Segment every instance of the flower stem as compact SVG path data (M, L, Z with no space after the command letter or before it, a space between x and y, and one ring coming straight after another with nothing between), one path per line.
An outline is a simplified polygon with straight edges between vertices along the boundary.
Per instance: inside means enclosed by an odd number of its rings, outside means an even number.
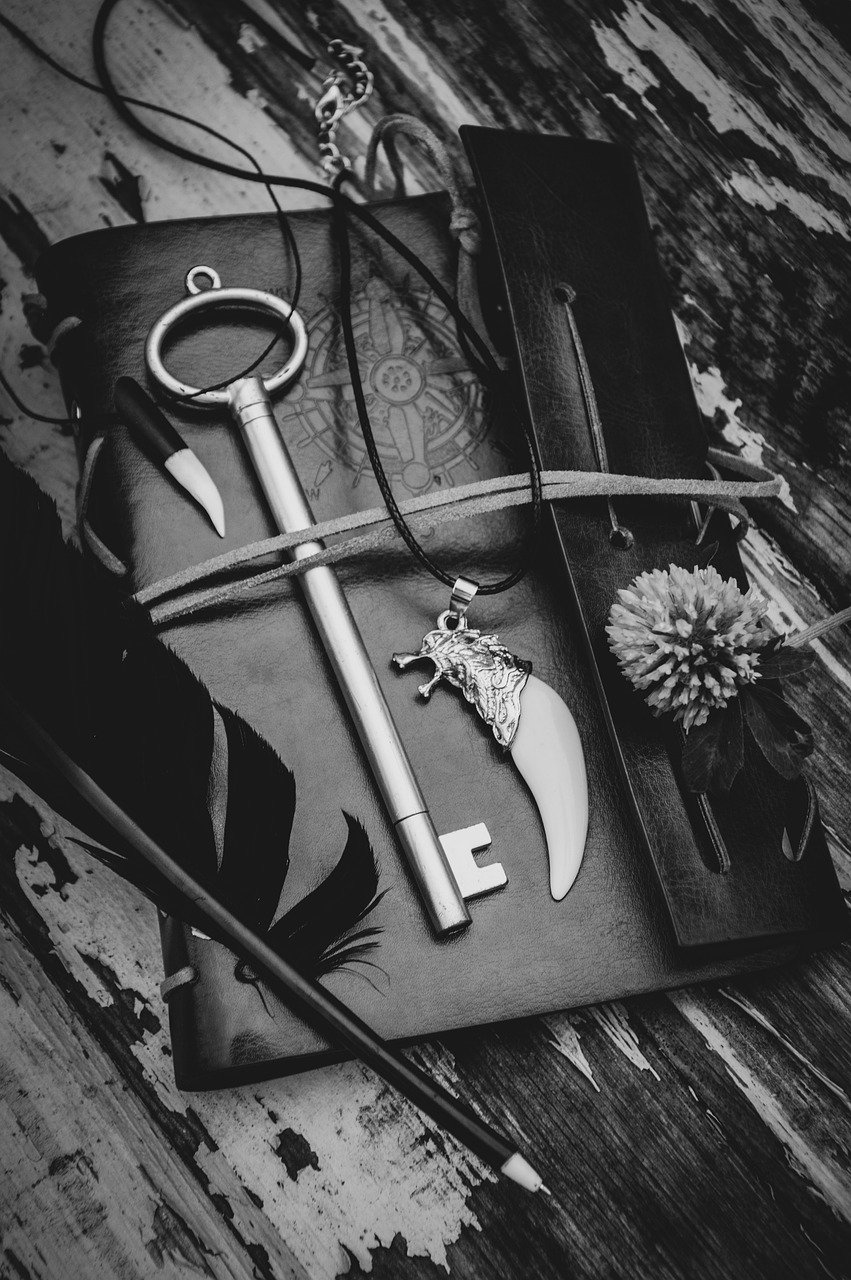
M787 636L784 644L790 648L802 647L830 631L851 621L851 605L797 633Z

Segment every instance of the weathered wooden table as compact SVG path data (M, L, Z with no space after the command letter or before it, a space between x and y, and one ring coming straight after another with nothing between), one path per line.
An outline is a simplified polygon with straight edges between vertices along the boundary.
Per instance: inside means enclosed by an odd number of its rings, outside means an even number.
M392 1277L729 1276L782 1277L851 1275L851 948L820 954L790 971L465 1034L417 1049L417 1059L487 1112L506 1113L537 1153L555 1197L531 1199L494 1179L356 1063L230 1093L182 1096L174 1089L159 984L161 954L151 909L75 849L48 846L37 804L0 775L0 1169L0 1274L20 1280L149 1276L332 1277L342 1272ZM838 7L821 0L628 0L405 5L401 0L317 0L309 7L283 1L265 12L314 54L323 48L317 31L363 44L378 90L343 136L350 150L362 150L371 122L388 109L422 114L450 142L458 123L476 121L620 140L635 150L700 402L716 440L780 471L789 481L781 503L761 506L745 549L749 568L783 626L794 630L849 602L849 238L851 234L851 78ZM105 224L268 208L264 191L179 162L138 142L98 97L61 79L2 31L2 366L32 406L62 413L53 368L25 322L35 257L49 241ZM251 146L268 169L317 176L310 104L319 84L261 37L239 0L176 0L172 6L126 0L112 26L111 57L122 86L207 119ZM848 725L851 714L851 637L835 634L818 645L815 674L794 696L819 733L812 767L841 880L851 886ZM2 398L2 445L56 497L70 525L77 465L69 436L18 414ZM95 0L7 0L3 9L64 64L88 76Z

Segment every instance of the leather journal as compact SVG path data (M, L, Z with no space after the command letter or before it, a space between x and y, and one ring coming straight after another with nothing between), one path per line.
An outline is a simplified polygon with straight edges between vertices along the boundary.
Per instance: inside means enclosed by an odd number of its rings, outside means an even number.
M568 704L579 726L588 768L590 819L584 862L572 890L558 903L549 893L547 854L537 810L520 777L455 691L441 686L426 705L416 695L422 675L391 669L391 652L416 649L449 593L421 571L399 539L337 565L340 578L440 833L485 822L493 843L482 859L503 863L508 886L471 904L472 925L457 937L435 940L294 579L267 584L162 633L223 703L239 711L276 749L295 775L297 801L284 906L333 866L345 841L345 812L361 820L377 853L383 897L371 921L382 929L370 968L345 968L322 979L384 1037L401 1040L659 989L768 965L833 938L844 926L844 908L809 783L783 781L753 757L726 798L695 798L681 784L676 741L618 675L603 629L617 590L646 568L696 564L695 521L689 504L646 498L617 499L618 515L636 536L632 547L612 545L604 499L559 502L546 510L530 573L506 594L476 601L476 626L498 633ZM490 402L443 304L401 258L353 222L353 316L360 365L382 457L398 498L527 469L517 414L528 415L545 469L597 470L579 367L557 288L570 285L614 472L655 477L706 477L707 448L631 159L614 145L469 127L461 132L474 173L484 243L479 263L480 298L491 339L508 362L514 391L511 404ZM253 214L97 231L53 246L38 269L52 323L79 317L55 350L67 400L77 407L82 449L112 416L112 387L122 374L145 380L144 343L153 321L183 294L185 273L197 263L214 267L224 282L291 294L292 271L275 217ZM226 543L116 422L107 426L89 512L96 534L126 566L131 591L275 532L228 414L165 408L224 496ZM381 505L354 410L339 318L338 263L327 209L289 215L305 269L300 309L309 331L308 359L296 382L274 400L276 417L318 520ZM174 920L162 920L165 973L192 973L169 997L176 1077L182 1088L216 1087L300 1069L339 1056L265 991L239 979L230 953ZM430 555L473 579L494 578L512 563L529 511L508 509L435 527L424 539ZM269 333L242 315L182 333L169 354L170 367L196 385L223 378L255 357ZM375 204L372 211L453 290L457 255L443 194ZM718 570L745 583L730 519L716 512L709 531Z

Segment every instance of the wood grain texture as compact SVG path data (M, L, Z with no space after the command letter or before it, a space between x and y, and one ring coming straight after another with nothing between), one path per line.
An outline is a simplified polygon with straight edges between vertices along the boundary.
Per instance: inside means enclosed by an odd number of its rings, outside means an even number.
M159 993L160 942L148 907L47 825L37 801L0 778L0 1276L41 1280L154 1276L375 1277L839 1277L851 1274L851 948L824 953L781 973L449 1037L411 1053L450 1087L510 1125L537 1154L555 1197L536 1201L503 1186L356 1063L228 1093L181 1097L174 1088ZM367 110L349 118L340 139L352 153L362 152L371 124L388 109L423 115L456 151L455 128L466 120L620 140L634 149L700 402L716 440L780 471L789 483L782 502L760 505L745 550L749 571L770 599L776 622L795 630L849 601L849 240L851 236L850 59L839 9L824 0L579 0L407 5L400 0L316 0L311 7L253 2L315 56L332 34L361 43L379 87ZM61 399L29 298L34 259L48 241L105 224L269 207L263 189L186 165L139 142L94 95L61 80L0 31L4 92L0 118L3 369L34 407L61 414ZM176 0L173 8L125 0L111 29L110 56L121 85L207 119L250 145L266 168L317 177L309 104L325 68L306 74L250 26L250 11L237 0ZM851 691L851 639L841 633L820 641L814 674L795 688L796 704L819 731L812 768L841 881L851 891L851 808L847 765ZM0 400L0 439L56 498L70 526L77 468L69 435L21 416ZM68 66L90 75L88 44L95 0L7 0L5 10ZM423 161L411 155L416 186L435 185Z

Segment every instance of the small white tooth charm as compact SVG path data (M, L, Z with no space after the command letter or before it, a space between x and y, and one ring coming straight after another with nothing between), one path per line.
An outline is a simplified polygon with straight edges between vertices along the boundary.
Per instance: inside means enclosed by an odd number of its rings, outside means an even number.
M588 798L586 769L580 737L572 714L557 692L531 674L531 663L513 656L496 636L470 628L464 615L475 585L460 578L453 593L453 608L440 615L436 628L425 635L418 653L392 655L394 664L401 669L428 658L435 666L435 675L418 689L426 700L441 678L458 688L491 728L498 743L508 751L535 799L544 827L549 860L551 897L562 900L573 884L582 862L588 827ZM459 583L469 587L463 608L458 608Z

